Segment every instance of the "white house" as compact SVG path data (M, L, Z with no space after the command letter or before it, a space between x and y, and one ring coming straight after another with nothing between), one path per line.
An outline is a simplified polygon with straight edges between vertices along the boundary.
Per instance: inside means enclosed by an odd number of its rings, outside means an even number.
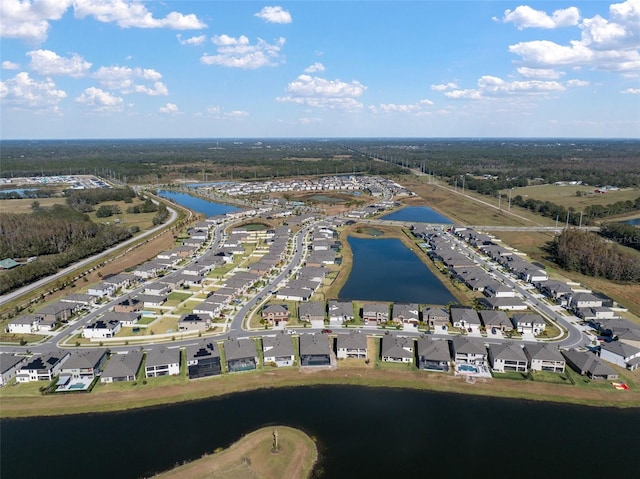
M82 337L90 339L102 339L114 337L120 330L122 326L120 322L116 320L112 320L106 321L102 319L97 319L85 327L82 332Z
M9 322L7 328L7 333L22 334L30 334L35 332L39 330L39 327L42 320L40 316L30 314L28 315L24 315L14 319Z
M600 358L624 368L634 371L640 367L640 348L618 341L613 341L608 343L603 343L600 348Z
M19 356L11 354L0 354L0 386L7 384L18 372L22 366L27 361L27 357L23 356Z
M180 366L181 350L176 348L171 349L163 348L155 348L147 353L145 364L145 378L156 377L169 375L174 376L180 374Z
M513 316L512 321L516 330L521 334L528 333L536 335L541 333L545 330L546 324L544 319L540 315L536 314L517 314Z
M262 338L262 342L264 359L264 365L274 364L279 367L290 366L294 365L295 360L295 356L292 343L291 338L288 334L282 332L274 336L266 336Z
M63 352L59 353L52 353L44 355L35 355L25 364L21 367L15 379L19 382L44 381L52 381L54 377L58 375L63 364L70 356L70 352Z

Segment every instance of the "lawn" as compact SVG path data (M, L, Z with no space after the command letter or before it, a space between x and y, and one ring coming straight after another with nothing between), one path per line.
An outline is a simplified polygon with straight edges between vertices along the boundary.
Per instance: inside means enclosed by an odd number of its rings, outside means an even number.
M577 211L583 211L587 206L596 205L606 205L621 201L633 201L640 196L640 190L636 188L627 188L614 191L610 191L605 194L598 194L594 193L595 187L582 185L572 186L539 185L516 188L512 189L512 196L520 195L525 199L530 198L538 200L547 201L569 208L573 208ZM578 196L579 191L582 195Z

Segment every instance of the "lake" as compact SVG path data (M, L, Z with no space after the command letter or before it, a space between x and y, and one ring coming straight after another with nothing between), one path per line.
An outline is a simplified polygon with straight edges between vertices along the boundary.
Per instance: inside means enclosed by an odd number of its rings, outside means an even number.
M201 213L208 217L239 211L240 208L230 205L215 202L196 197L185 193L163 190L158 191L159 196L175 201L175 202L196 212Z
M412 302L422 304L436 304L445 305L451 302L456 302L455 298L421 260L397 238L381 239L370 239L347 237L353 254L353 265L348 280L339 293L339 299L399 302Z
M453 221L426 206L408 206L389 214L381 217L378 219L385 220L403 221L412 222L438 223L443 224L452 224Z
M636 218L624 221L622 223L629 224L636 226L640 226L640 218Z
M264 426L281 424L299 428L316 438L321 449L323 477L330 479L422 477L445 478L463 478L476 477L532 479L555 477L586 479L608 477L625 478L638 477L640 457L628 448L637 443L640 420L638 410L620 410L408 390L379 389L350 386L320 386L255 391L219 398L119 413L5 420L0 422L2 453L1 478L125 479L145 477L234 442L247 433Z

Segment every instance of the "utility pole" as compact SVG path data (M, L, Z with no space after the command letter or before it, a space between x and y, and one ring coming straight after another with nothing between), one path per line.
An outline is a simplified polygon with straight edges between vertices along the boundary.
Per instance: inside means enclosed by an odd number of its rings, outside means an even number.
M508 211L510 211L511 203L512 189L514 188L510 188L509 191L509 196Z

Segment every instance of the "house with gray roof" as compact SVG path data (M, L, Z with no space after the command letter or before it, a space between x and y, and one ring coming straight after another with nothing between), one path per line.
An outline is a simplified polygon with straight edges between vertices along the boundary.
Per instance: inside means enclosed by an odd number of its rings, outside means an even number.
M594 294L590 293L579 292L572 295L570 301L570 307L575 310L582 308L600 307L603 306L603 300Z
M212 319L210 315L192 313L188 313L183 315L178 322L178 331L205 331L212 327Z
M103 339L115 337L122 327L120 321L113 319L104 320L101 318L93 321L82 329L82 337L90 339L94 338L99 339Z
M314 322L312 321L324 322L326 315L326 306L324 301L311 301L298 304L299 320L303 321Z
M207 315L213 319L219 315L222 312L224 305L218 302L211 301L208 299L193 307L193 313L201 315Z
M188 369L188 375L189 379L193 379L217 375L221 374L222 369L219 348L216 342L212 341L202 341L194 345L187 346L186 351L186 358Z
M452 347L454 362L457 364L468 364L478 366L487 366L488 356L487 351L483 343L477 340L474 340L465 336L457 336L452 339Z
M603 342L600 347L600 358L614 364L632 371L637 370L640 366L640 348L619 341Z
M143 305L139 298L135 297L126 296L113 306L113 311L116 313L129 313L133 312L140 311Z
M107 359L107 353L106 349L101 348L97 349L89 349L81 351L73 351L68 359L63 365L60 370L60 374L67 375L74 379L82 378L93 379L100 373Z
M293 348L291 337L283 331L273 336L262 336L262 343L264 362L265 365L275 365L279 367L293 366L295 362L295 354Z
M420 319L420 313L418 303L394 303L392 307L392 322L396 324L407 325L417 327Z
M368 351L367 338L365 334L352 330L346 334L337 334L337 359L367 359L368 355Z
M328 313L330 324L335 324L339 325L354 319L354 309L352 301L342 300L328 300Z
M611 380L619 378L617 372L607 365L593 353L588 351L580 351L573 349L564 351L563 349L562 354L570 367L581 375L586 376L593 380Z
M546 371L560 373L564 372L566 363L565 359L558 349L558 348L548 343L527 343L524 347L524 351L529 361L531 371Z
M511 318L515 329L521 334L528 333L536 335L541 333L545 330L546 326L545 320L538 314L516 314Z
M247 337L240 339L227 339L223 344L227 365L227 369L230 373L237 372L247 371L256 369L258 364L258 360L255 341Z
M58 375L64 363L71 357L69 352L59 351L42 355L34 355L26 362L22 366L16 375L16 382L45 381L52 381L54 377Z
M181 350L177 348L155 347L147 352L145 363L145 378L165 376L168 375L175 376L180 375Z
M495 309L509 311L523 311L529 308L522 298L516 297L484 297L477 300L485 307L491 309Z
M431 307L423 310L423 321L427 323L430 328L436 329L440 329L444 326L445 330L450 323L450 317L448 312L443 308Z
M454 327L462 329L466 329L474 327L480 327L481 323L480 318L477 312L473 309L452 307L450 310L451 316L451 322Z
M136 297L143 305L143 307L151 308L156 307L160 307L166 302L168 298L167 294L158 295L152 294L141 294Z
M496 310L483 310L479 312L479 314L481 319L487 330L494 328L503 332L512 330L513 326L510 319L504 311Z
M448 372L451 359L451 355L449 341L445 340L435 340L429 337L424 337L417 340L417 354L418 368L422 370L441 372Z
M370 323L377 324L387 324L389 317L389 303L377 303L367 303L363 305L362 310L362 315L363 321L365 325Z
M293 301L308 301L313 294L313 290L309 289L294 288L288 287L284 287L277 292L276 297L278 299Z
M286 325L288 321L290 316L290 312L286 304L281 304L273 303L271 304L264 305L261 314L263 320L267 323L271 325L278 326Z
M123 354L113 354L107 363L101 376L101 383L108 383L130 381L135 381L143 360L143 354L141 351L133 350Z
M20 356L12 354L6 354L2 353L0 356L0 386L3 386L16 376L18 372L21 368L24 363L26 363L28 358L25 356Z
M492 369L497 372L520 372L524 373L528 371L528 358L520 345L512 342L497 344L490 344L488 350L489 361Z
M9 321L7 325L6 332L13 334L31 334L37 332L39 329L40 324L42 320L42 316L31 314L27 314L15 318Z
M302 334L299 339L300 356L301 366L329 366L331 362L331 352L328 337L322 334Z
M412 338L393 335L383 335L381 343L381 359L385 362L389 362L412 363L414 359L414 342Z
M124 313L126 312L121 312L109 311L104 314L101 319L106 322L119 321L123 327L131 327L135 326L141 317L141 312L139 311Z

